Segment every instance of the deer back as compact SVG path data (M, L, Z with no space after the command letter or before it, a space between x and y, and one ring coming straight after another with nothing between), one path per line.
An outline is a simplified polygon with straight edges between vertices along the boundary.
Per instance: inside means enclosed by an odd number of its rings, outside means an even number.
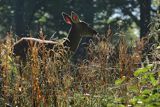
M34 46L36 46L38 48L40 49L38 50L42 49L42 46L45 46L45 49L48 50L53 48L56 43L57 45L57 42L45 40L38 39L29 37L24 37L22 38L13 45L13 52L15 56L20 56L21 59L26 59L26 56L29 49L30 48Z

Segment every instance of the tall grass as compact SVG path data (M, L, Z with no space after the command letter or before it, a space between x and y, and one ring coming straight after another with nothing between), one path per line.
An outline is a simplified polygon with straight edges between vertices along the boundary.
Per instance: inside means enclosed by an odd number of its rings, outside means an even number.
M1 71L0 78L1 85L0 90L1 90L0 105L4 106L9 105L21 107L64 107L74 106L75 107L104 107L127 106L142 105L143 99L139 97L145 89L159 89L159 74L155 77L154 75L150 74L152 70L150 67L143 66L142 60L142 55L145 43L144 39L137 40L134 47L128 47L125 39L122 35L117 46L113 45L110 41L110 37L113 36L109 33L103 36L98 36L94 38L86 48L88 52L87 57L89 58L82 60L82 59L76 64L72 63L70 59L71 54L67 51L63 45L58 44L51 50L47 50L44 45L33 44L31 40L30 47L27 54L27 59L23 61L16 57L12 54L12 48L14 41L12 33L8 33L6 38L0 45L0 67ZM155 49L153 56L159 58L159 49ZM159 71L159 68L154 66L154 70ZM43 34L39 36L43 37ZM148 82L147 78L150 78Z

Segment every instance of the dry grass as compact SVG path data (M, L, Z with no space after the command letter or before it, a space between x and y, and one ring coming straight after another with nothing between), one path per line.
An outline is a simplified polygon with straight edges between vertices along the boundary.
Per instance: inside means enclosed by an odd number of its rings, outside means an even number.
M106 36L98 37L94 38L94 40L90 42L89 46L86 48L88 52L88 59L81 60L78 64L73 64L70 59L70 53L66 51L62 45L60 44L56 46L51 50L47 51L44 46L38 46L34 44L30 43L30 48L28 51L28 56L25 62L20 61L20 60L12 55L12 49L13 41L12 34L8 32L5 42L0 43L0 58L1 76L0 74L1 82L1 95L0 104L4 106L7 104L20 107L27 107L31 106L36 107L42 106L46 107L50 106L57 107L66 107L70 105L72 106L79 107L91 106L93 105L98 107L103 105L99 105L103 102L104 98L109 101L115 97L120 96L127 96L127 85L117 86L113 85L116 79L126 77L126 84L134 84L130 80L133 76L133 72L140 67L142 55L142 51L144 46L144 42L143 39L136 42L136 46L131 48L132 51L131 53L127 51L130 49L127 45L126 41L123 36L120 39L119 45L115 46L110 42L110 38L111 34L109 32ZM39 53L42 53L40 58ZM105 95L108 95L107 99Z

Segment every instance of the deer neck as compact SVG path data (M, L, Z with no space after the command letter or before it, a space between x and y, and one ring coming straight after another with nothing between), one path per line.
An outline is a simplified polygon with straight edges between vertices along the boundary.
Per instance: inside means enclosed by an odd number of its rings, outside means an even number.
M69 35L68 36L68 41L67 39L64 43L64 45L70 48L70 51L74 53L78 47L81 40L81 38L80 34L77 30L72 28L70 31Z

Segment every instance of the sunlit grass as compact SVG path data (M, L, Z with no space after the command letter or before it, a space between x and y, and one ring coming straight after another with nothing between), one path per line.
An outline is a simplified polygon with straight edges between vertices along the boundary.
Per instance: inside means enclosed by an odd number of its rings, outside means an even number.
M0 70L1 68L0 81L1 86L0 88L1 94L0 101L0 105L4 106L7 104L14 106L23 107L27 106L62 107L67 107L71 106L78 107L108 107L136 105L144 105L142 101L146 102L138 95L144 95L145 91L144 93L144 89L157 90L160 88L158 84L160 75L159 72L159 64L157 60L159 57L159 49L157 48L153 51L153 60L146 64L148 65L154 61L153 66L154 73L151 69L144 68L147 67L142 62L143 53L144 46L146 42L145 39L137 40L134 47L128 47L125 39L122 35L120 38L119 44L115 45L110 42L110 38L107 38L111 35L98 36L94 38L86 48L88 52L87 56L88 58L83 60L79 60L75 65L71 60L71 54L64 49L63 45L58 44L51 50L46 50L45 46L39 46L31 43L30 47L27 54L27 59L23 61L16 57L12 54L12 47L15 42L12 33L8 33L7 38L3 41L1 41L0 48ZM155 35L160 31L155 30L151 34ZM138 72L138 76L134 74L134 71ZM145 71L144 76L140 73ZM157 94L157 98L159 97Z

